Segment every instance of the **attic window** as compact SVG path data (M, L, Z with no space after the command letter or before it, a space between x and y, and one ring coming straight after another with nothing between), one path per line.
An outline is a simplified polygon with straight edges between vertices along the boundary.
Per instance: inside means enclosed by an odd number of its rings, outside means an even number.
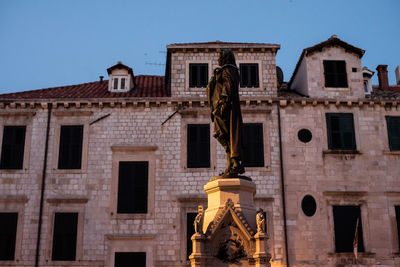
M127 88L127 83L128 77L126 76L115 76L113 77L112 88L114 90L126 90Z
M323 61L324 69L325 83L325 87L336 87L346 88L348 87L347 78L346 65L345 61L341 60L325 60Z

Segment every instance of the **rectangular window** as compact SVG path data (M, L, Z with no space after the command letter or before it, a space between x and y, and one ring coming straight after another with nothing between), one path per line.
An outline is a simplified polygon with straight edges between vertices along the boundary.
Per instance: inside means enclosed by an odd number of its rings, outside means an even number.
M388 116L386 116L387 128L388 133L389 147L391 151L393 151L400 150L400 117Z
M243 125L243 147L244 151L243 162L246 167L264 167L264 155L263 132L263 127L262 123L250 123Z
M58 165L58 169L81 169L82 157L83 128L83 125L75 125L71 126L61 126L60 137L59 154Z
M187 168L206 168L210 167L210 128L209 124L187 124Z
M244 64L240 64L240 86L243 87L259 87L259 81L258 64L256 63L248 63Z
M328 148L332 150L356 150L353 114L351 113L326 113L327 130L328 140Z
M188 213L187 214L187 232L186 238L187 242L187 248L186 252L187 258L188 261L189 257L192 253L192 242L191 238L194 234L195 232L194 225L194 221L198 213L190 212Z
M325 83L325 87L341 87L346 88L348 87L347 78L346 66L346 62L342 60L325 60L323 61L324 69Z
M125 89L125 78L121 78L121 88L119 89Z
M147 213L148 193L148 162L119 162L118 192L117 213Z
M77 230L78 218L78 213L55 213L54 224L53 240L52 253L52 261L74 261L76 257Z
M114 84L113 88L116 89L118 89L118 78L114 78L113 80Z
M358 219L358 248L357 252L364 252L363 236L362 231L362 224L360 206L333 206L334 227L335 237L335 250L337 253L346 252L353 252L353 244L355 237L357 221Z
M400 206L395 206L395 212L396 218L397 228L398 244L399 248L398 246L398 251L400 251Z
M0 165L0 169L23 169L23 165L24 151L25 142L26 126L4 126L3 135L1 156Z
M114 267L129 267L133 266L138 267L146 267L146 253L144 252L115 252L115 254Z
M189 65L189 87L193 88L198 87L206 87L208 83L208 64L206 63L192 63L190 64Z
M14 260L15 249L16 241L17 225L18 217L18 213L0 213L0 261Z

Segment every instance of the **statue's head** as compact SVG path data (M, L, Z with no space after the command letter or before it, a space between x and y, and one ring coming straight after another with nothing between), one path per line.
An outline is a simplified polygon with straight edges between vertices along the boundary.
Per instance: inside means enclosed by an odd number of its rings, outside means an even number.
M234 53L228 48L221 48L220 51L218 60L218 64L221 66L223 66L227 64L235 65L236 67L236 63Z

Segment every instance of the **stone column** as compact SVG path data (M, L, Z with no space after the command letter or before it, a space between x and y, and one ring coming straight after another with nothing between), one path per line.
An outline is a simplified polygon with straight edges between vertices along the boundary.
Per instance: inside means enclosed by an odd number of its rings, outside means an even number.
M205 240L206 242L204 235L203 235L199 233L195 233L191 238L192 242L192 253L189 257L191 263L191 267L206 267L205 262L205 256L206 256L204 252Z
M271 256L267 251L267 246L266 242L268 238L267 234L262 232L259 232L254 235L254 238L256 243L255 245L256 251L253 255L253 257L255 261L255 266L258 267L270 267L269 261L270 261Z

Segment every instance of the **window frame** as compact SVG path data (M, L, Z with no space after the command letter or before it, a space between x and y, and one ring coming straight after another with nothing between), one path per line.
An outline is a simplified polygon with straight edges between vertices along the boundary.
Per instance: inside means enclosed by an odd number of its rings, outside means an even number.
M59 198L47 198L46 201L49 208L48 218L47 223L45 220L43 226L47 228L46 248L45 259L55 265L64 265L68 266L75 263L83 260L83 243L84 231L85 213L86 205L89 199L82 197L83 198L75 197L70 196ZM77 231L76 244L76 253L74 261L52 260L52 256L53 240L54 230L55 214L58 213L78 213Z
M59 146L58 161L57 169L62 170L77 170L82 169L82 165L83 147L83 141L84 129L84 125L61 125L60 127ZM70 130L73 126L73 128L78 129L82 131L80 134L81 134L81 140L79 140L80 144L80 151L81 149L80 156L80 168L75 168L75 166L61 166L63 168L60 168L61 162L60 161L61 156L62 156L61 152L63 151L61 149L62 145L62 141L63 129L67 129L67 126ZM69 162L68 161L68 159L64 159L62 164L65 165L66 165L65 161ZM71 151L69 151L70 153L71 155Z
M88 157L89 135L89 121L94 112L90 111L77 111L57 110L53 112L54 118L53 122L54 134L53 153L54 157L52 157L52 167L54 173L83 173L87 172ZM61 126L73 126L75 125L83 125L82 151L81 168L79 169L58 169L59 154L60 142Z
M181 143L180 141L181 149L181 161L181 168L184 172L189 173L205 172L210 171L209 175L215 175L216 165L217 151L217 147L219 144L216 139L212 137L213 128L213 124L210 123L209 110L205 109L190 108L185 110L179 111L182 117L181 124ZM187 168L187 125L189 124L209 124L210 126L210 167L206 168Z
M156 162L160 156L156 155L155 152L158 148L157 146L145 145L131 146L133 145L115 145L111 147L112 152L112 177L110 206L109 209L110 219L122 220L141 219L154 219L154 209L155 197L154 192L155 182ZM119 162L123 161L138 162L148 161L148 182L147 205L147 213L118 213L118 194Z
M53 216L54 216L53 225L53 234L52 243L51 260L52 262L57 261L64 261L73 262L77 260L76 258L77 256L78 231L79 213L77 212L55 212ZM76 259L65 259L67 260L61 259L54 259L54 252L55 236L55 230L59 228L59 227L60 226L56 227L56 222L60 220L56 220L58 214L76 214L76 225L75 244L75 253L74 258Z
M184 80L186 90L191 92L195 92L201 94L201 95L205 95L205 90L206 86L204 87L190 87L190 64L207 64L208 66L208 78L207 82L208 84L208 80L212 77L213 66L214 67L211 60L186 60L183 66L183 63L181 67L185 67L185 82Z
M261 60L250 60L240 59L236 59L236 62L239 69L239 74L240 72L240 64L257 64L258 66L258 87L242 87L240 81L239 84L239 89L243 89L243 91L241 94L246 91L263 91L267 89L265 87L264 89L263 74L264 74L263 71L264 71L262 67L263 65L263 61ZM276 84L275 87L273 88L276 88Z
M32 133L32 128L33 118L36 114L36 112L10 112L0 112L0 147L2 147L4 126L26 126L25 136L24 153L23 158L22 169L0 169L0 173L23 173L27 172L30 166L29 162L30 160L31 147ZM42 130L45 131L45 128ZM1 149L0 152L1 155Z
M326 126L327 144L328 150L333 151L357 151L357 147L356 126L355 118L354 113L344 112L326 112L325 115ZM331 117L332 117L336 115L341 116L347 115L348 114L352 115L351 116L352 122L352 140L353 146L350 148L343 147L343 130L339 131L340 136L341 146L340 148L334 148L332 142L333 142L331 124L330 125ZM339 124L341 127L341 123L339 119Z
M370 250L370 229L368 220L369 216L368 211L367 192L361 191L354 192L338 191L324 191L323 193L324 199L317 202L321 204L320 205L319 209L323 208L321 205L326 202L326 207L328 223L328 229L327 231L331 237L330 242L330 250L331 252L327 255L346 255L350 253L336 252L335 241L334 223L333 210L333 206L344 206L348 205L355 206L360 206L360 210L363 230L363 236L364 252L360 252L359 254L367 253L368 254Z
M348 69L348 65L345 59L322 59L322 68L323 72L322 73L323 79L323 83L325 88L333 88L335 89L340 88L344 88L348 89L349 87L349 75L350 71ZM328 81L326 77L326 67L325 62L344 62L344 67L346 76L345 85L346 86L342 86L342 84L334 85L328 84L327 85ZM338 84L338 75L341 75L336 72L328 73L331 75L335 75L335 80ZM337 71L337 65L335 65L336 69Z
M18 213L17 224L16 235L16 239L14 253L14 260L4 260L0 261L0 265L4 264L5 265L13 265L17 262L21 260L22 256L22 243L24 232L23 233L25 214L25 209L26 203L30 200L25 196L2 195L4 196L0 196L0 212L5 213Z

